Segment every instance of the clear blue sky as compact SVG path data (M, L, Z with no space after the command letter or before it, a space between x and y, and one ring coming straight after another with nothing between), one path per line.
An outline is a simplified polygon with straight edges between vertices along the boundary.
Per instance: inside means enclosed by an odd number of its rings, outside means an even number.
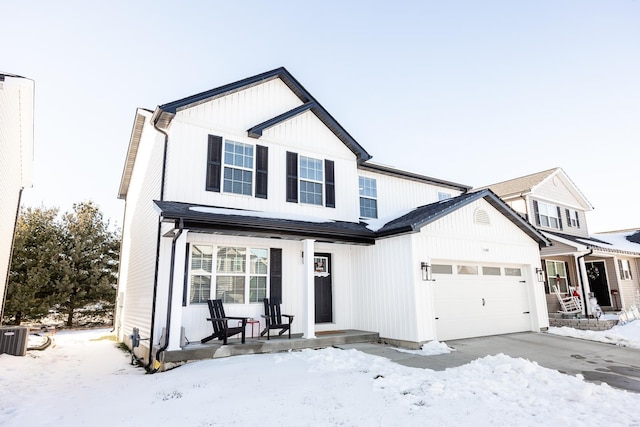
M326 1L316 2L290 1L6 1L1 2L0 70L29 77L36 82L35 184L22 199L29 206L56 206L69 211L73 202L94 199L112 223L121 223L124 202L116 198L136 107L149 108L284 65L378 162L471 186L481 186L559 166L564 169L596 209L587 215L591 232L640 226L640 178L640 0L521 1Z

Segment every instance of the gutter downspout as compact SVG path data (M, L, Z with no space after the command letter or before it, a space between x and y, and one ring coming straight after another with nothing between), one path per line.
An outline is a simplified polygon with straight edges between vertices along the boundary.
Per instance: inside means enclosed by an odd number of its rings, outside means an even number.
M154 337L155 319L156 305L158 281L161 234L162 218L159 216L158 221L157 234L156 251L154 277L153 287L152 306L150 332L149 345L148 362L144 368L149 373L152 362L152 358ZM153 127L160 133L164 135L163 159L161 176L160 201L164 201L164 193L168 144L168 133L158 127L156 122L152 121Z
M593 248L589 248L589 252L577 257L576 259L578 263L579 272L578 277L580 284L581 289L581 293L583 300L583 305L585 313L585 315L588 315L587 304L588 299L586 298L583 278L581 273L582 273L580 266L580 260L587 256L591 255L593 252Z
M8 292L8 285L11 269L15 239L17 224L19 217L21 199L24 188L20 188L18 198L18 202L15 217L12 237L11 239L9 259L7 269L7 273L5 278L5 285L3 294L0 300L0 325L2 325L2 321L4 314L4 307L6 299Z
M174 280L175 264L176 242L183 232L184 224L183 218L180 218L179 225L177 233L173 236L172 240L171 257L170 266L169 283L167 305L167 313L165 330L166 332L164 345L158 349L155 356L155 360L158 361L160 354L168 348L169 343L171 320L172 297ZM159 370L155 368L149 372L152 374Z

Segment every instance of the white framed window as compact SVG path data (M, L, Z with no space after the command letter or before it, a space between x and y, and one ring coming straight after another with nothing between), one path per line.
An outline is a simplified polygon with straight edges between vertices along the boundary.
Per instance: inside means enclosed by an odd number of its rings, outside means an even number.
M360 217L365 218L377 218L377 186L376 179L360 176L359 177L360 210Z
M554 286L557 286L561 293L569 293L568 285L566 268L565 267L565 263L561 261L545 260L546 266L546 270L548 279L549 287L549 291L552 292L554 291Z
M299 167L300 203L319 205L323 205L323 187L324 181L323 164L323 160L302 156L300 156Z
M624 260L618 259L618 264L620 276L622 280L632 280L633 278L631 270L631 265L629 260Z
M522 276L522 271L520 268L506 267L505 268L505 276L518 277Z
M193 244L191 248L190 278L191 284L189 295L189 301L191 304L206 303L210 297L211 291L212 273L213 257L212 259L213 249L211 246Z
M449 193L445 192L438 192L438 201L446 200L451 198L453 196Z
M234 141L226 140L224 147L223 192L247 195L252 195L252 191L254 163L254 146Z
M538 208L539 221L541 226L543 226L558 229L560 228L560 219L558 216L558 207L553 205L548 204L541 202L537 202Z
M214 247L210 245L191 244L191 250L189 303L194 304L206 303L210 299L220 299L225 303L260 303L267 295L269 266L268 249L264 248L253 248L226 246ZM215 270L213 266L213 256L215 248Z
M571 227L576 227L576 228L580 227L579 216L578 212L574 210L568 210L569 212L568 218L569 224L567 224Z

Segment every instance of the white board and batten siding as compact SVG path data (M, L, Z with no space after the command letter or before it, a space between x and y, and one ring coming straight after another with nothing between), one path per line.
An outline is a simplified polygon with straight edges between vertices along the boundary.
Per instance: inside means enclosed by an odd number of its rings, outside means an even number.
M118 284L118 311L116 317L116 324L119 340L129 343L128 338L134 327L140 328L142 338L149 337L151 316L158 226L158 214L154 207L152 200L159 199L163 156L163 140L162 135L154 131L148 121L150 114L142 112L145 116L145 128L141 138L125 202L125 213L122 243L121 261Z
M543 284L536 282L535 268L540 266L538 244L485 201L480 199L424 227L420 233L414 236L415 257L414 262L416 270L422 260L432 263L453 265L453 275L434 275L435 281L419 282L416 303L417 309L420 314L418 341L452 339L528 330L537 331L548 325ZM478 267L478 275L461 276L456 274L458 265ZM500 268L500 277L482 276L482 266ZM506 277L504 268L520 268L522 277ZM488 221L479 223L474 220L479 209L485 212Z
M299 100L279 79L179 111L171 124L167 166L167 182L165 199L205 205L224 206L231 208L310 216L349 221L358 221L358 180L356 170L356 157L312 112L308 111L264 131L263 136L258 139L248 137L247 129L300 105ZM206 191L208 135L217 135L225 139L252 145L263 145L269 148L268 198L264 199L221 192ZM296 152L300 156L335 161L336 208L286 202L286 151ZM264 85L272 86L270 90L262 89Z
M367 170L358 169L358 174L364 177L376 179L377 195L378 218L396 218L419 206L425 205L439 201L439 193L445 193L453 197L459 196L462 191L425 182L420 182L412 179L399 177Z
M353 258L353 322L356 329L378 332L381 337L404 341L417 342L418 336L416 317L415 287L420 275L419 265L415 265L410 234L377 240L375 246L357 246L352 248Z
M20 77L5 76L0 83L0 314L4 298L11 254L13 237L16 223L16 214L19 207L21 190L31 186L33 154L33 129L34 85L33 80Z

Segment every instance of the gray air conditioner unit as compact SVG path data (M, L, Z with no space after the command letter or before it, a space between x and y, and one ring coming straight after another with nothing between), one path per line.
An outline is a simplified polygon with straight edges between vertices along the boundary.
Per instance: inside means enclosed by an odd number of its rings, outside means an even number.
M27 351L29 328L25 326L15 326L13 327L0 327L0 354L4 353L17 356L25 356Z

